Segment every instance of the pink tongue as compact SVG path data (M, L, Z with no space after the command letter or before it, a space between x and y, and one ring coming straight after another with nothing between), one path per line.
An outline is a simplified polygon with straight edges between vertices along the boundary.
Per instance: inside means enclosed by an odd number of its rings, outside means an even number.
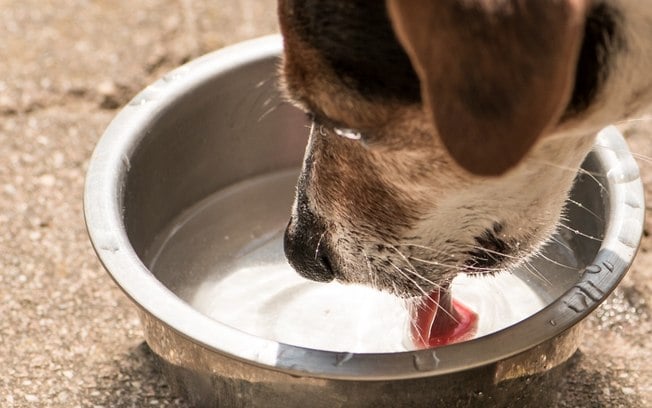
M465 306L451 298L450 291L436 289L422 301L413 314L412 337L417 347L423 348L441 346L471 339L475 334L477 327L477 315Z

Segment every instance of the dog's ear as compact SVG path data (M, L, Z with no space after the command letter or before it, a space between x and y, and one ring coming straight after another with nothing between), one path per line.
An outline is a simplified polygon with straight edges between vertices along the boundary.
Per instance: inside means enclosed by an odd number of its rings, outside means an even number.
M387 0L389 16L398 38L405 49L420 79L423 102L444 144L452 156L464 168L479 175L499 175L516 165L543 134L558 121L570 99L582 39L587 0Z

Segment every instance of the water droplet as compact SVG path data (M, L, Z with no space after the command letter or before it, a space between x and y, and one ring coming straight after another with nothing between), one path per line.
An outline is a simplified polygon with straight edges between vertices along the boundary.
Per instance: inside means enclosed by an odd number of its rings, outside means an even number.
M290 371L299 371L301 367L297 364L293 364L288 367ZM294 378L302 378L302 376L301 375L290 372L289 375Z
M131 106L141 106L149 102L149 99L147 97L143 96L136 96L135 98L130 101L128 105Z
M618 236L618 240L623 244L633 249L635 249L638 245L639 240L642 233L641 230L641 221L637 219L631 218L626 218L622 223L622 227L620 232Z
M586 272L590 274L596 274L601 272L602 270L600 266L599 265L591 264L585 268L585 272Z
M122 162L127 172L129 172L131 168L131 165L129 157L125 154L123 154L121 160L122 158Z
M631 189L628 189L626 195L625 200L625 204L634 209L638 209L643 207L640 197L634 193Z
M119 249L118 245L115 243L111 242L99 246L100 249L104 251L107 251L112 253L116 253Z
M162 77L163 82L169 83L174 81L178 79L182 76L180 73L170 73Z
M440 360L437 356L435 351L428 351L424 350L413 355L413 363L416 370L421 371L428 371L436 369L439 366Z
M336 360L334 365L338 367L342 365L353 358L353 353L347 352L343 353L338 353L335 358Z
M362 139L361 138L361 133L356 131L352 129L344 128L333 128L334 132L338 135L349 139L356 140Z
M628 159L633 160L633 159L624 157L620 157L621 160L628 160L625 162L621 162L619 166L615 167L608 171L607 176L610 180L616 183L621 184L628 183L635 180L639 178L639 174L638 169L635 164L631 164Z

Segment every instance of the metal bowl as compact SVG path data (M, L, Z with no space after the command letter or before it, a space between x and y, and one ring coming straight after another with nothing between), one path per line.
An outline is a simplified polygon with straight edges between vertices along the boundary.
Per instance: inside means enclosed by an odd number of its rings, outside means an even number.
M581 321L611 292L629 268L641 239L644 210L643 190L636 165L618 131L611 126L598 133L596 146L578 175L572 199L581 205L568 205L569 230L582 230L566 239L570 255L554 244L546 250L551 257L567 257L577 269L573 271L547 263L538 267L551 283L539 288L547 306L518 324L474 340L433 349L388 353L356 353L309 349L251 335L207 316L191 304L183 282L200 283L216 277L205 269L184 267L198 262L191 253L174 257L180 261L167 268L149 268L156 256L151 248L188 209L235 183L300 165L307 136L304 115L281 101L276 89L276 72L282 44L277 35L246 42L207 55L176 69L142 91L115 118L97 145L87 173L84 209L89 235L99 258L112 277L138 307L148 345L160 357L169 380L197 406L327 407L344 406L522 406L549 403L556 393L550 392L579 343ZM222 238L218 230L210 247L220 254ZM290 190L284 199L288 209L292 199ZM233 207L224 219L239 213Z

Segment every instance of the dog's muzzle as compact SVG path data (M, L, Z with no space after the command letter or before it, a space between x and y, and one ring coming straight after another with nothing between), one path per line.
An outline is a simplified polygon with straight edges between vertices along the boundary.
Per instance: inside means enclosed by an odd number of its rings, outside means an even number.
M284 248L285 254L291 266L302 276L313 281L324 282L332 281L335 277L335 273L333 268L332 259L326 238L326 228L313 213L303 211L297 219L291 219L286 229L284 237Z

